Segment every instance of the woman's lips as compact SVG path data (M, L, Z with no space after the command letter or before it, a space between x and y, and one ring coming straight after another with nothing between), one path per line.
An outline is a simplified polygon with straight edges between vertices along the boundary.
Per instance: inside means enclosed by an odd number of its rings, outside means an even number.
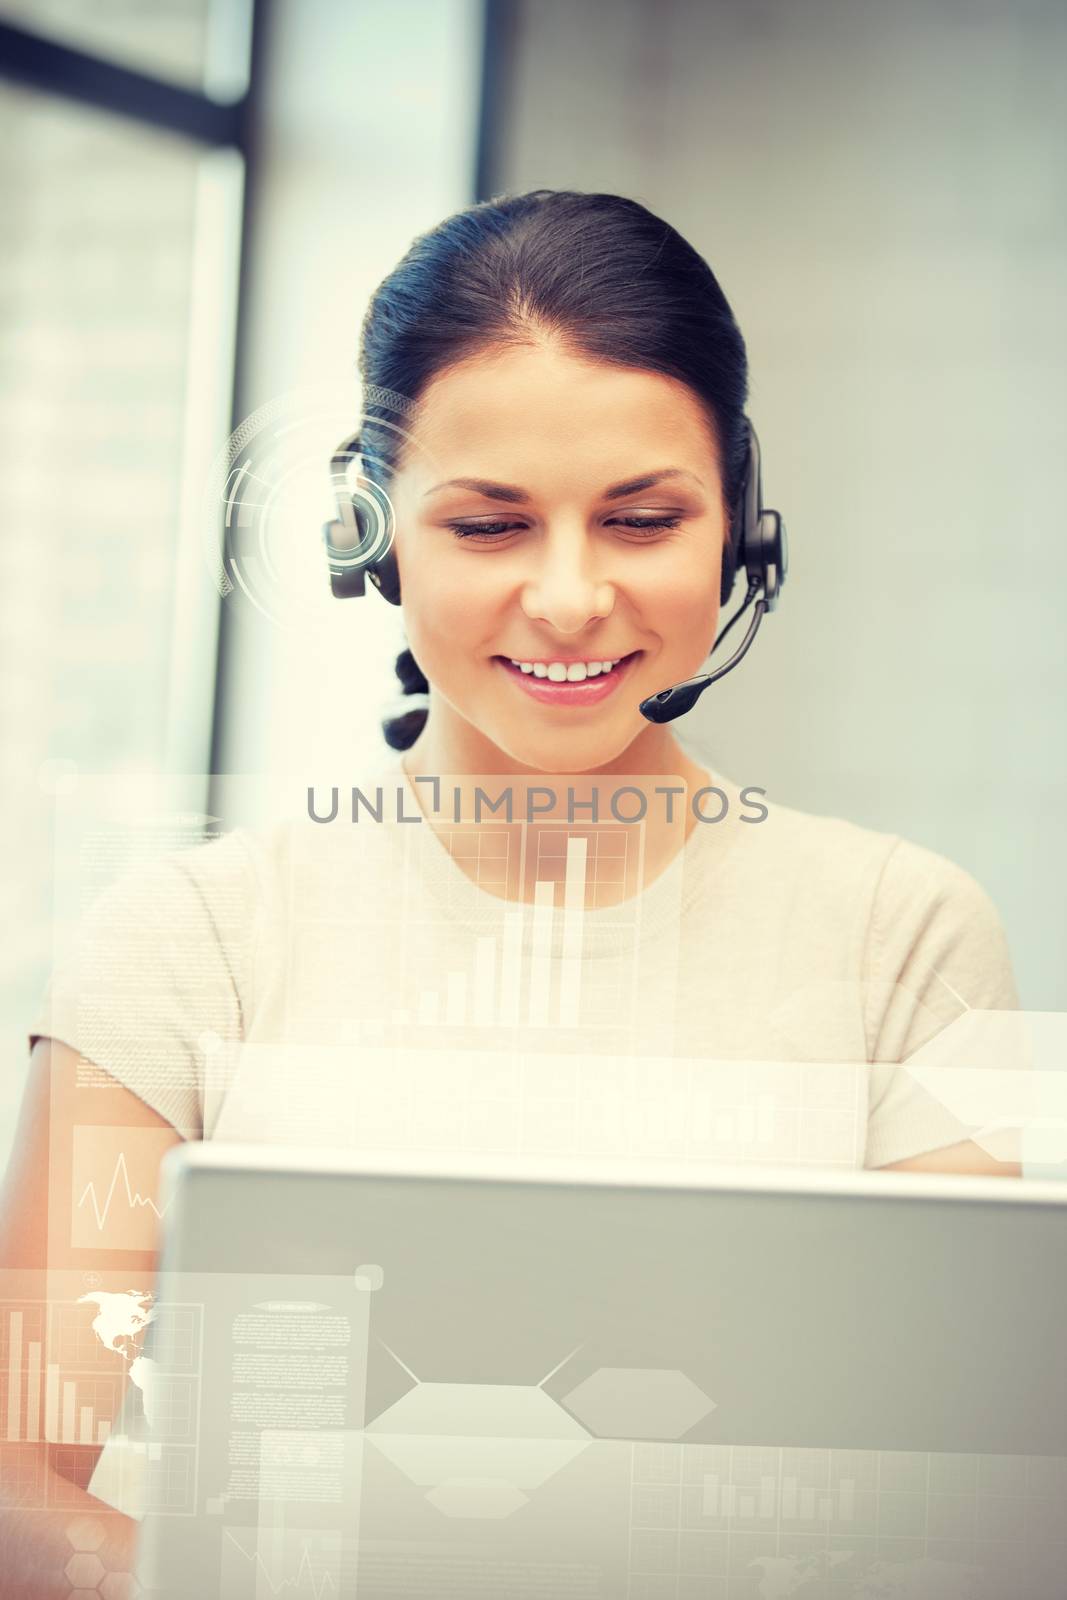
M618 681L627 675L642 652L636 651L621 659L611 670L580 682L554 682L546 678L539 678L512 665L508 659L499 656L492 658L530 697L554 706L585 706L598 703L608 697L618 686Z

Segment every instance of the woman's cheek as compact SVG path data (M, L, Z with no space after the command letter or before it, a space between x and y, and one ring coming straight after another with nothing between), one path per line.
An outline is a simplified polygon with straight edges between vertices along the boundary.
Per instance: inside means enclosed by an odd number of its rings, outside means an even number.
M405 610L405 631L413 652L426 676L450 698L449 688L459 691L478 663L478 656L486 657L491 651L486 616L467 588L442 587L420 599L418 605Z
M705 579L694 585L692 573L673 571L651 578L641 587L640 608L650 627L659 632L661 623L676 631L684 627L687 632L713 627L718 605L718 577L713 585Z

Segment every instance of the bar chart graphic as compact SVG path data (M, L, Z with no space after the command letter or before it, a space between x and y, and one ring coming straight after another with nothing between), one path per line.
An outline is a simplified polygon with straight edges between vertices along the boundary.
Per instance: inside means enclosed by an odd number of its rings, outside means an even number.
M43 1304L0 1302L0 1353L4 1374L4 1438L7 1443L34 1443L101 1444L108 1438L119 1412L125 1381L122 1359L118 1354L105 1364L96 1360L87 1372L60 1366L47 1326L47 1308Z
M621 1008L629 1002L626 995L601 996L583 986L586 911L612 905L623 895L639 890L642 841L640 828L576 831L562 827L540 834L531 901L500 903L501 932L477 936L473 964L448 971L444 989L418 988L413 1006L395 1008L388 1020L401 1025L476 1027L572 1028L619 1024ZM511 883L516 876L498 850L509 841L498 830L485 854L479 835L464 834L467 862L475 883ZM635 949L638 923L635 900L617 907L620 937ZM438 848L436 841L426 841L423 848ZM464 856L458 841L449 847Z
M747 1522L780 1518L782 1522L825 1523L832 1521L851 1522L855 1514L855 1479L842 1477L832 1492L819 1492L812 1486L802 1484L796 1475L786 1474L780 1482L774 1473L761 1475L757 1484L746 1490L717 1472L704 1475L702 1513L709 1518L736 1518Z
M21 1303L0 1302L0 1370L4 1375L4 1439L8 1442L34 1441L42 1438L42 1378L44 1367L45 1329L45 1307L31 1302Z
M680 855L645 888L649 869L645 824L587 820L583 814L576 823L542 817L534 828L501 819L416 828L372 828L354 837L328 830L298 830L292 848L305 854L284 885L288 945L280 975L286 1013L305 1034L309 1017L323 1042L419 1043L419 1035L451 1031L480 1048L500 1048L532 1033L547 1041L564 1032L596 1037L593 1048L636 1049L636 1040L661 1042L674 1024L678 939L685 873ZM640 1002L653 984L663 1000L655 1019ZM371 914L375 936L366 937ZM219 1080L220 1102L228 1086Z
M117 1435L124 1454L139 1454L152 1464L151 1485L160 1510L189 1511L194 1488L201 1356L201 1307L168 1303L158 1312L167 1334L168 1363L164 1371L144 1350L145 1336L156 1313L151 1296L133 1290L122 1293L94 1292L78 1301L0 1301L0 1491L18 1505L77 1504L79 1491L73 1486L85 1469L76 1447L108 1445ZM55 1447L60 1479L48 1478L43 1469L44 1454L38 1447L46 1442Z
M1046 1456L1011 1456L799 1447L641 1443L633 1445L629 1525L631 1593L681 1593L687 1573L715 1574L715 1593L727 1600L758 1595L869 1596L959 1597L1010 1594L1043 1597L1056 1591L1035 1575L1060 1572L1067 1550L1059 1514L1067 1481L1067 1458Z

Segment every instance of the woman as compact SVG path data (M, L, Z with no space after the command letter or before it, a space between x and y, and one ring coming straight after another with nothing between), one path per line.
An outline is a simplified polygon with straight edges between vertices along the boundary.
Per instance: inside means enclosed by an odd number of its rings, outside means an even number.
M623 197L542 190L469 208L422 236L377 291L364 321L360 368L368 394L406 397L404 428L371 403L360 435L365 482L389 496L408 647L396 663L412 708L383 725L397 760L381 768L387 825L352 827L345 798L313 792L306 820L234 833L122 882L96 905L85 929L97 976L93 1007L78 1009L73 977L58 972L30 1034L34 1061L7 1192L5 1263L85 1267L86 1251L71 1245L71 1128L99 1122L148 1135L156 1155L183 1137L364 1139L398 1101L396 1078L365 1079L350 1099L325 1063L332 1044L403 1049L430 1066L401 1135L455 1112L431 1086L501 1050L544 1056L545 1101L531 1072L527 1112L543 1143L587 1076L611 1103L612 1075L592 1068L621 1056L649 1062L645 1105L654 1146L657 1084L669 1084L671 1060L837 1064L835 1117L818 1125L825 1160L871 1166L1015 1174L1017 1166L992 1162L944 1108L895 1067L966 1009L1018 1007L1003 928L985 891L955 863L901 838L788 808L701 766L679 745L672 725L647 722L638 702L700 671L714 640L747 456L747 361L741 332L709 266L668 224ZM516 812L471 832L432 788L437 778L471 816L478 786L510 789ZM154 1251L127 1246L122 1265L147 1283ZM603 813L624 786L628 799L603 828L589 826L594 791ZM112 1559L129 1557L129 1524L109 1520ZM558 881L571 916L554 921L543 882ZM66 1504L92 1510L97 1500L65 1483ZM633 813L635 797L649 802L640 830L615 819ZM531 791L548 787L548 809L526 817ZM104 992L107 973L122 975L125 1000ZM78 1052L98 1070L78 1079ZM584 807L568 815L568 784ZM456 975L476 978L474 1000ZM85 1448L82 1484L96 1454Z

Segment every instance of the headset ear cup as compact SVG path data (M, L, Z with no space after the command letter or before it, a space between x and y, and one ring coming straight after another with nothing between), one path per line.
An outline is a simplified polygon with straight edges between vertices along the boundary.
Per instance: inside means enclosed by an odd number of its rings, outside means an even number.
M728 603L733 589L736 572L736 565L733 544L740 531L739 526L735 525L733 537L724 541L722 553L720 593L720 605L724 606Z
M362 541L361 524L358 510L354 511L339 501L339 517L323 525L322 532L327 554L331 590L335 598L362 597L365 593L366 566L353 558ZM353 517L358 537L353 542Z
M324 526L323 533L328 553L332 592L338 598L363 596L367 579L391 604L400 605L399 573L394 550L394 512L386 492L378 484L364 482L337 496L338 518Z
M394 541L395 525L393 507L386 491L374 481L363 480L353 492L353 501L361 534L361 546L366 549L381 550L381 554L367 563L367 575L370 581L390 604L400 605L400 588Z
M738 568L744 565L746 544L745 535L746 502L747 494L747 472L746 479L741 484L733 510L728 538L724 540L722 553L720 595L720 606L725 606L731 597Z
M776 607L788 568L788 545L785 524L779 513L774 510L767 510L761 515L761 558L765 575L764 591L767 611L773 611Z
M384 598L392 604L398 607L401 603L399 571L396 559L395 545L390 537L389 547L385 554L369 571L369 577Z
M748 453L743 480L739 488L731 522L731 540L724 544L720 593L720 604L725 605L729 600L738 570L744 572L747 582L751 582L752 574L748 569L750 562L760 553L761 476L758 440L750 418L745 418L748 440Z

